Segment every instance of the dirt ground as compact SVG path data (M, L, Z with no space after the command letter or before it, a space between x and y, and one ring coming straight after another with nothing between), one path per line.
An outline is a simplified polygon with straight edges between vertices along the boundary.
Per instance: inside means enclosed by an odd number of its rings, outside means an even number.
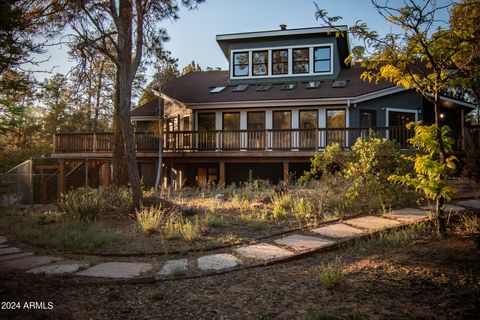
M453 233L441 240L434 236L419 236L405 242L394 243L373 239L362 245L319 254L300 260L271 266L196 279L182 280L152 284L83 286L71 283L65 278L26 275L19 273L0 273L0 301L39 302L53 302L53 310L13 311L0 310L0 319L332 319L478 319L480 314L480 252L471 237ZM327 290L318 280L316 269L320 264L333 260L339 256L342 260L343 279L339 285Z

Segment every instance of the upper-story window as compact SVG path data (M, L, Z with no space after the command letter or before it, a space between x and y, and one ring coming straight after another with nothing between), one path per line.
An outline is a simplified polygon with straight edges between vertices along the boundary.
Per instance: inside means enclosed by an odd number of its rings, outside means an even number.
M331 70L331 52L330 47L318 47L314 49L314 71L315 73L326 72L330 72Z
M294 74L303 73L309 73L309 48L302 48L300 49L293 49L293 72Z
M239 76L248 76L249 74L249 52L237 52L233 54L233 61L234 59L233 66L233 75L238 77Z
M286 49L283 49L279 50L272 50L272 73L273 75L284 74L288 74L288 50Z
M268 75L268 51L264 50L266 51L254 51L252 54L252 75L256 76L261 75Z
M230 74L232 78L244 79L259 78L267 78L300 77L333 74L333 44L314 44L310 45L279 47L269 47L253 49L248 49L232 50L231 55L231 65Z

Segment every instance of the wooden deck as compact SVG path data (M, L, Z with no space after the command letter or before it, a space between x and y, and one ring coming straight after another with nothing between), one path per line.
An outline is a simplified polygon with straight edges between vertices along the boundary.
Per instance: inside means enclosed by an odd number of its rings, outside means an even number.
M295 129L241 130L203 131L179 131L163 133L163 149L166 157L216 157L220 156L225 157L277 157L298 155L303 157L312 155L314 151L323 149L327 146L337 142L341 147L350 148L359 137L365 138L373 136L384 137L394 140L405 148L408 144L408 140L414 133L403 127L373 127L371 128L339 128ZM66 133L54 135L54 157L110 157L113 150L113 133ZM159 139L158 133L138 132L134 135L137 157L158 157Z

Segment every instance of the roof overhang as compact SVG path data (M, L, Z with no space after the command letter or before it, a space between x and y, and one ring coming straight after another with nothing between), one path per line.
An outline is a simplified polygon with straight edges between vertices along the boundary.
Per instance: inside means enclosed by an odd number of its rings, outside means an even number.
M350 105L374 99L404 91L409 90L403 87L396 86L376 91L359 96L351 97L329 98L305 99L272 100L246 101L219 102L199 103L184 103L188 108L195 109L219 109L227 107L232 108L240 107L245 108L274 107L307 106L330 105Z

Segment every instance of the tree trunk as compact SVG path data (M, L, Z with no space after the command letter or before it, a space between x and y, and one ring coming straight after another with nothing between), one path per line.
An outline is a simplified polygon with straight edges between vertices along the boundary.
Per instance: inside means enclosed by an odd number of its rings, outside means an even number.
M441 131L440 118L440 103L438 95L438 92L435 92L434 108L435 112L436 136L437 141L439 145L439 150L438 159L443 166L446 160L446 154L442 135ZM444 204L445 200L443 196L441 196L437 199L436 203L437 227L437 231L440 236L446 234L446 220L444 208ZM440 175L439 179L443 180L444 176Z
M127 169L130 185L132 192L133 203L136 208L142 206L142 193L140 177L136 159L135 147L132 126L130 120L131 96L133 80L134 74L131 73L132 59L132 24L133 6L131 0L121 0L119 4L120 12L120 22L118 26L118 63L117 67L119 76L119 93L120 119L124 141L125 151L124 157Z
M120 114L119 81L118 73L117 71L115 91L114 112L114 119L113 123L114 127L114 139L112 159L113 171L113 177L112 181L113 185L118 186L128 186L128 178L127 171L124 160L124 141L122 133L121 123L120 118Z

